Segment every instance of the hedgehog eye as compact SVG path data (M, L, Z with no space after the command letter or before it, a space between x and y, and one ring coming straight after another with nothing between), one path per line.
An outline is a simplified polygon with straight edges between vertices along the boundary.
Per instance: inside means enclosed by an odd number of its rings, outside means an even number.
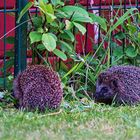
M116 80L112 80L111 84L113 87L117 87L118 85Z
M102 93L104 93L108 92L108 88L107 87L103 87L101 90Z

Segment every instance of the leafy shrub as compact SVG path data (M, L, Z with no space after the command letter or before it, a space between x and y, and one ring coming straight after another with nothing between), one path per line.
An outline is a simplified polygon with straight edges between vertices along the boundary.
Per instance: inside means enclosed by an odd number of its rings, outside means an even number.
M98 74L102 71L113 65L124 64L132 64L139 65L139 42L140 44L139 35L139 18L140 18L138 9L132 8L128 10L120 17L117 12L115 16L108 22L103 18L92 13L86 11L83 6L77 6L65 5L65 3L59 0L40 0L38 1L34 0L29 2L21 12L17 21L20 26L20 21L24 14L28 12L29 20L26 22L30 22L28 28L28 50L32 50L32 63L39 63L47 64L51 65L49 60L50 56L55 56L59 57L62 61L58 60L59 64L57 70L61 76L62 82L65 92L65 99L69 100L74 99L79 100L79 98L86 97L90 99L95 89L95 85ZM84 35L86 31L86 24L92 24L96 22L101 28L101 42L98 44L93 44L93 50L95 51L84 55L82 54L78 54L75 50L76 39L75 38L75 34L79 34ZM120 45L117 41L122 41L130 39L127 46ZM30 8L37 8L38 15L36 15L30 12ZM130 19L134 18L133 22L130 22ZM106 48L103 46L107 42ZM126 32L122 32L122 27L123 29ZM136 25L136 20L138 22ZM56 59L52 60L55 61Z

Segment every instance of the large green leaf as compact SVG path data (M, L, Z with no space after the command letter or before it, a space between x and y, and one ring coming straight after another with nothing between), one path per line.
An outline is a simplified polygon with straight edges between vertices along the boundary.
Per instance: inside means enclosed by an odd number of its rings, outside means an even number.
M123 55L123 51L122 47L117 46L113 51L113 55L117 57L118 58L123 57L124 53Z
M55 18L56 20L56 18L54 14L54 10L52 6L52 4L46 4L45 2L41 1L39 2L39 6L37 6L46 16L47 22L50 23L54 21Z
M94 22L98 23L103 30L107 31L107 24L105 19L92 13L89 13L89 14L93 21L91 22L96 23Z
M73 27L73 25L71 21L67 20L65 20L66 28L66 30L71 30Z
M29 36L30 38L31 44L35 42L37 42L41 41L42 37L42 34L36 31L32 31L34 32L30 32Z
M67 60L67 57L65 53L57 49L55 49L54 48L53 53L64 61Z
M74 42L75 38L73 34L70 30L64 30L64 33L60 34L60 37L63 39Z
M60 3L60 0L51 0L51 2L55 7L58 3L59 1Z
M125 50L125 52L127 56L132 58L136 57L138 53L136 49L132 46L128 46Z
M70 30L64 30L64 34L65 32L69 37L72 42L76 39L75 38L73 34Z
M65 2L61 2L61 0L51 0L51 2L54 6L58 5L62 5L63 7L64 3Z
M74 27L77 27L80 32L84 35L86 32L86 28L80 24L75 22L72 23L76 26Z
M46 7L46 13L44 14L47 14L46 19L47 17L47 22L50 23L54 21L55 18L56 20L56 17L54 15L54 10L52 6L52 4L47 4Z
M27 4L22 10L19 15L19 17L17 21L17 23L19 23L24 14L33 6L33 2L28 2Z
M68 15L60 9L57 9L57 13L55 13L55 16L58 18L64 18L68 17Z
M39 44L38 46L37 44L37 49L42 50L46 50L45 46L43 44Z
M48 33L48 35L52 36L57 42L57 38L56 35L52 33Z
M83 15L88 16L88 12L84 9L80 7L76 6L63 6L65 7L61 8L62 11L66 13L66 14L70 16L75 13L78 12L76 13L81 13Z
M44 13L48 12L47 11L46 6L46 2L43 0L39 0L39 3L38 1L36 7L37 7Z
M71 20L73 21L80 22L88 23L92 23L92 19L88 16L84 16L83 14L76 12L73 16Z
M62 10L62 11L67 14L67 18L71 18L72 21L85 22L92 22L92 20L89 16L88 12L84 9L80 7L76 6L66 6L60 9Z
M58 42L61 47L61 49L64 49L62 50L69 52L67 51L72 51L72 50L71 46L67 43L61 40L58 41L60 42Z
M54 51L54 50L56 47L56 41L52 35L48 33L46 33L42 35L42 42L43 44L49 52Z

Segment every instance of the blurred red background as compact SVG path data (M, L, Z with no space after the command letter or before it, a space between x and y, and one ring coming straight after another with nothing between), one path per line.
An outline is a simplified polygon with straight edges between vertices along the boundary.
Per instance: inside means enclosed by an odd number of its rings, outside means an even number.
M93 47L93 42L97 43L97 35L98 29L93 25L88 25L87 27L88 31L87 35L88 35L87 39L87 43L85 47L86 48L86 52L92 51ZM110 5L112 5L112 0L88 0L88 3L87 2L87 0L79 0L81 4L85 5L86 6L88 4L88 5L98 7L100 5L100 1L102 6L102 7ZM14 13L7 13L6 16L6 32L7 32L11 30L15 27L15 20ZM79 53L83 52L83 47L82 47L85 42L84 43L85 37L85 36L78 35L76 36L77 42L76 49L78 54ZM0 19L1 17L0 27L0 39L4 34L4 15L1 11L0 13ZM15 7L15 1L17 0L6 0L6 9L14 9ZM0 56L2 59L3 55L4 45L2 38L0 41ZM101 14L105 16L103 17L109 18L109 15L110 11L102 11ZM2 0L0 3L0 10L3 10L4 4L4 0ZM114 5L116 5L120 4L119 0L114 0ZM6 50L7 50L11 49L12 45L6 45ZM7 35L8 36L14 36L14 30ZM131 0L131 4L135 5L136 5L136 0ZM126 0L127 5L129 5L130 4L130 0ZM70 3L70 4L74 4L74 0L71 0ZM91 11L97 13L98 13L98 10ZM122 2L123 4L125 0L122 0ZM139 0L139 4L140 4L140 0Z

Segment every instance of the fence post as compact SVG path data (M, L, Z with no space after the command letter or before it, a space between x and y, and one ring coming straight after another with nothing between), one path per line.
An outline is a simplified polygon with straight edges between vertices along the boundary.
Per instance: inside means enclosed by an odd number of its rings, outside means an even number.
M16 29L15 34L15 55L14 70L14 76L16 76L19 72L24 70L26 67L27 50L27 23L25 23L23 24ZM24 7L27 4L28 0L16 0L16 10L17 8L16 17L15 17L17 22L18 17L18 16L20 12ZM16 22L15 26L16 25L17 26L21 23L25 22L27 19L27 14L25 14L22 18L19 24Z

